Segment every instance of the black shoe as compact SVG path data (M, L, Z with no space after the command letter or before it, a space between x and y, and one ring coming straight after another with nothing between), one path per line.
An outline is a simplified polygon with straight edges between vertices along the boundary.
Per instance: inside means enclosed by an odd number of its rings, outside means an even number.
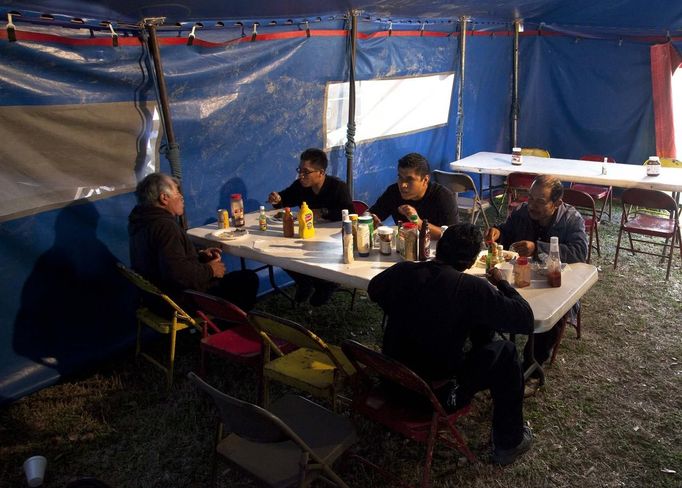
M315 290L310 298L310 304L317 307L328 303L331 298L333 294L340 286L336 284L332 284L328 285L317 286Z
M309 283L300 283L296 285L296 290L294 300L297 303L302 303L306 301L310 298L314 291L313 286Z
M522 439L518 445L509 449L500 449L494 448L491 458L492 463L500 465L508 465L512 463L523 454L530 449L533 441L533 434L531 428L527 426L524 426L523 435Z

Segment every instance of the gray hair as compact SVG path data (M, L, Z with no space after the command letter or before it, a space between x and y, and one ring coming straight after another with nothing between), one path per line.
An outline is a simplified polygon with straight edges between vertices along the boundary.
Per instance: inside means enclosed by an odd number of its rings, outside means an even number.
M143 205L156 205L159 201L161 194L171 195L174 190L173 183L179 187L179 181L178 179L162 173L151 173L138 183L135 193L137 198L138 204Z

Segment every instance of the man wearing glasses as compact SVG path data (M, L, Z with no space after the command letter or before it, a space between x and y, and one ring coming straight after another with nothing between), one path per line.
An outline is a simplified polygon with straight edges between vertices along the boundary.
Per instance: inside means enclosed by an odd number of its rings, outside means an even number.
M321 219L332 221L340 221L343 208L353 212L353 203L346 183L335 177L326 174L328 163L327 155L321 149L309 148L301 153L299 166L297 168L298 178L287 188L279 192L271 192L268 197L268 202L272 204L274 208L293 207L299 206L305 201L314 214L316 220ZM310 304L314 306L322 305L328 302L338 285L328 281L314 278L298 273L287 271L297 284L295 299L299 303L304 302L310 298Z
M501 226L489 228L485 236L486 241L499 241L508 249L512 249L520 255L537 259L539 254L549 253L550 237L557 236L559 241L561 262L566 263L585 262L588 249L588 239L583 218L575 208L562 202L563 188L561 181L557 177L549 175L539 175L530 186L528 201L515 210ZM558 337L558 329L556 326L546 332L535 335L534 357L542 365L549 357ZM530 351L526 350L524 354L524 368L529 367L531 362ZM574 314L579 310L574 307Z
M417 224L421 229L422 219L427 219L429 223L430 234L432 239L439 239L441 235L441 226L445 225L449 226L457 223L458 217L452 193L445 187L435 182L430 182L430 169L429 164L425 157L417 153L410 153L401 158L398 162L398 182L389 186L370 209L375 221L375 225L380 225L380 222L391 216L395 222L402 221L409 221L412 215L417 215L418 219Z

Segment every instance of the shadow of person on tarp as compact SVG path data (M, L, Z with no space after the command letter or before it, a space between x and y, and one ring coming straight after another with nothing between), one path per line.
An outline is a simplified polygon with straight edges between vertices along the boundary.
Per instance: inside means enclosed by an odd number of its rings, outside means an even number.
M100 214L90 201L76 201L61 210L55 221L55 239L52 247L39 257L22 290L20 307L15 321L13 343L15 352L56 370L61 374L66 374L91 361L106 357L109 353L130 342L134 335L134 291L116 269L117 259L97 237L96 231Z
M217 221L217 209L227 209L232 217L231 204L231 195L236 193L241 194L243 200L245 212L253 212L258 210L261 203L257 200L248 198L248 192L245 182L240 178L231 178L221 187L217 204L215 215L207 219L203 225L213 223Z

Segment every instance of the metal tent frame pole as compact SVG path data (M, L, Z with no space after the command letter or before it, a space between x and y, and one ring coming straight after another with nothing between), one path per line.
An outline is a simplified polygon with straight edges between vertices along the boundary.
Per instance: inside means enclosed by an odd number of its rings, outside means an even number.
M456 160L461 159L462 146L463 140L464 116L464 109L463 100L465 77L466 54L467 22L469 21L469 17L463 15L460 20L459 52L460 52L459 75L458 100L457 116L458 118L456 134Z
M350 12L351 26L349 52L349 102L347 132L347 141L345 145L345 153L347 162L346 173L346 181L351 197L354 198L353 170L354 152L356 147L355 138L356 125L355 122L355 104L356 100L355 79L355 70L358 20L359 10L354 10Z

